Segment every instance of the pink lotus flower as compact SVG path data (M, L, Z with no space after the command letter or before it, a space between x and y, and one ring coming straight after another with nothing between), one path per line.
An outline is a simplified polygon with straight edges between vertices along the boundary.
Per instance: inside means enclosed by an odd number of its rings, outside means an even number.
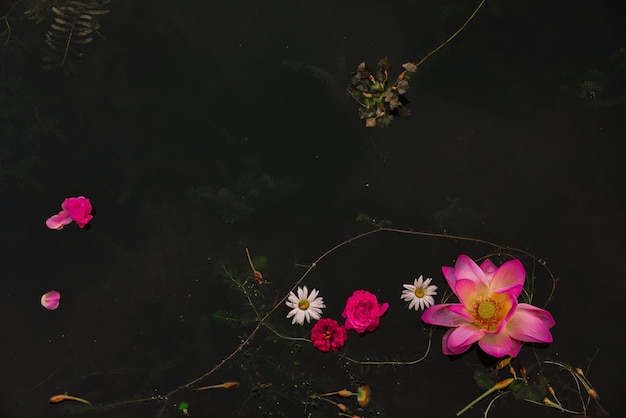
M58 214L51 217L46 221L47 228L59 230L73 221L77 223L80 228L84 228L93 218L91 214L92 210L92 206L89 199L82 196L77 197L66 198L62 204L62 210Z
M342 315L346 319L345 326L348 330L353 329L358 333L362 333L366 331L373 331L379 326L380 318L388 309L388 303L379 304L375 295L365 290L356 290L348 299Z
M43 307L49 310L54 310L58 308L60 301L60 293L56 291L50 291L42 296L41 299L41 303Z
M337 352L344 344L348 337L346 328L344 326L340 326L336 320L328 318L322 318L314 325L311 331L311 339L315 347L324 352L332 351Z
M552 342L552 336L549 330L556 323L549 312L526 303L518 303L517 299L522 291L526 274L522 264L518 259L507 261L498 268L490 260L486 260L479 266L466 255L459 255L454 268L442 267L444 276L461 303L440 304L429 307L422 316L423 322L452 328L445 333L442 341L443 353L449 355L461 354L470 348L474 342L478 342L479 347L488 354L498 358L507 355L516 357L521 348L521 342L530 342L547 343Z

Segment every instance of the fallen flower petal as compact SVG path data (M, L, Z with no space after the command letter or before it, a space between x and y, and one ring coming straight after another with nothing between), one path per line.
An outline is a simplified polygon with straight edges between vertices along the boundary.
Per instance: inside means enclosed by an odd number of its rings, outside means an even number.
M66 225L70 224L73 220L66 211L63 210L57 214L52 216L46 220L46 224L49 229L60 230Z
M50 291L42 296L41 299L41 305L45 308L49 310L54 310L58 308L60 301L60 293L56 291Z

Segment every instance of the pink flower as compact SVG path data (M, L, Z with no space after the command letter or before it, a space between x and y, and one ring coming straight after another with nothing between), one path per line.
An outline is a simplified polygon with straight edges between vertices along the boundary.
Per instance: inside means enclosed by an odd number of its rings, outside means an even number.
M50 291L42 296L41 299L41 303L43 307L49 310L54 310L58 308L60 301L60 293L56 291Z
M443 353L449 355L461 354L470 348L474 342L478 342L479 347L488 354L498 358L507 355L516 357L521 348L521 342L531 342L548 343L553 341L549 329L556 324L551 314L544 310L525 303L518 303L517 299L522 291L526 275L522 263L517 259L508 261L497 268L490 260L486 260L479 266L466 255L459 255L454 268L442 267L444 276L461 303L441 304L429 307L422 316L423 322L452 328L445 333L442 341Z
M364 290L356 290L347 300L342 316L346 318L345 325L346 329L353 329L358 333L362 333L366 331L373 331L379 326L380 318L388 309L388 303L379 304L376 296L369 292Z
M314 325L311 331L311 339L315 347L324 352L330 351L332 349L335 353L342 347L347 339L347 331L345 327L338 324L338 322L333 319L327 318L322 318Z
M67 198L62 202L62 210L58 214L51 217L46 221L47 228L59 230L73 221L77 223L80 228L84 228L93 218L91 214L92 210L92 206L89 199L82 196Z

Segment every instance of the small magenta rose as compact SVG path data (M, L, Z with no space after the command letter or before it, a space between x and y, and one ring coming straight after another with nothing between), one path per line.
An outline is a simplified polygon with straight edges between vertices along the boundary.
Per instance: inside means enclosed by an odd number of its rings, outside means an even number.
M356 290L347 300L342 316L346 319L345 326L348 330L352 329L359 333L369 332L373 331L379 326L380 318L388 309L388 303L379 304L375 295L365 290Z
M90 200L83 196L66 198L62 204L62 210L56 215L51 216L46 222L47 228L59 230L73 221L75 221L80 228L84 228L93 218L91 214L92 210L92 206Z
M71 218L77 223L80 228L84 228L86 224L90 222L93 218L92 214L91 216L92 208L91 201L83 196L78 197L72 197L68 198L62 203L62 207Z

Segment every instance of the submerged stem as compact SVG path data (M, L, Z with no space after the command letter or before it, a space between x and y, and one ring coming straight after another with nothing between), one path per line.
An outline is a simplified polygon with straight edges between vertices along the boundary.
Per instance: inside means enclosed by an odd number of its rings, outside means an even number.
M486 0L482 0L471 15L468 18L462 26L446 40L430 52L416 64L417 68L431 56L442 48L455 38L470 22L475 16L480 9L482 7Z
M508 387L512 382L516 380L513 376L512 378L508 378L501 381L497 383L471 402L461 410L455 414L459 416L465 412L484 399L495 391L504 389Z

